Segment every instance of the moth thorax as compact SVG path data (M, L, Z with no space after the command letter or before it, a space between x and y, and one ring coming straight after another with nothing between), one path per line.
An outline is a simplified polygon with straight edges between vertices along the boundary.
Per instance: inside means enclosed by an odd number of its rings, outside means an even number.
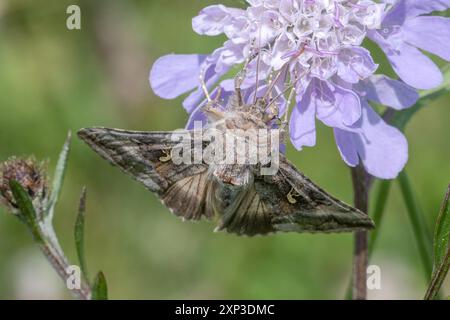
M225 129L240 129L244 130L257 129L263 129L268 128L266 124L263 120L262 114L257 114L249 110L244 112L235 112L232 116L225 120Z

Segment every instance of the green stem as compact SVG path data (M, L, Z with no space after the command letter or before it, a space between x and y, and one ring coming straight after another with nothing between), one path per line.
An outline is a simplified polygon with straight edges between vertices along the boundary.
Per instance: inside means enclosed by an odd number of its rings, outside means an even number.
M424 216L417 203L408 177L405 171L402 171L399 176L398 179L405 204L407 208L408 215L413 228L414 234L417 244L424 269L427 282L431 278L433 262L432 257L432 250L431 246L432 240L431 234L423 218Z
M383 220L386 205L392 182L391 180L382 180L377 188L377 192L374 199L375 207L373 213L373 218L376 227L371 233L369 244L369 260L372 255L375 245L377 241L380 229L382 218Z
M67 279L67 275L66 271L69 266L69 262L62 252L58 249L59 245L55 244L49 238L44 236L42 243L39 243L39 246L42 252L57 273L65 283ZM81 278L81 285L80 289L72 289L71 291L74 295L83 300L90 300L91 294L91 290L88 284Z

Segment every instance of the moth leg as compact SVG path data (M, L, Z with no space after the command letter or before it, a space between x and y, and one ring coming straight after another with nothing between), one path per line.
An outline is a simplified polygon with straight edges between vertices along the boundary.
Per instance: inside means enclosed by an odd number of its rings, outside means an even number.
M287 136L288 128L288 122L284 120L282 120L279 129L280 127L280 141L285 144L287 143L288 139L288 134Z
M223 112L216 108L214 107L219 106L220 106L220 103L219 103L222 91L222 87L218 87L216 96L215 96L214 100L212 100L208 102L201 108L203 112L207 114L210 118L217 121L223 119L225 116Z
M217 92L215 97L213 101L211 102L214 103L214 105L220 105L220 99L222 92L222 87L219 86L217 89Z
M235 91L237 98L238 105L241 106L243 105L243 100L241 86L245 78L245 74L243 69L241 72L239 72L235 79Z
M202 70L200 73L199 79L201 87L203 91L208 102L208 103L212 102L212 100L208 91L208 89L205 82L204 77L205 79L205 70Z
M235 88L235 92L237 97L237 101L239 106L243 106L244 104L241 87L246 77L248 65L253 58L252 57L248 57L244 63L244 65L242 69L236 76L234 80Z

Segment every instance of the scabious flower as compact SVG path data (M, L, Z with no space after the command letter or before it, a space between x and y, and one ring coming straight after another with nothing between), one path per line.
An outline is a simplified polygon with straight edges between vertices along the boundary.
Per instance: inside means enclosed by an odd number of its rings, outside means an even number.
M412 106L419 97L414 88L428 88L439 84L436 67L428 62L428 58L412 47L411 43L448 59L449 52L448 43L440 44L448 35L448 27L432 39L439 42L429 49L431 41L421 39L430 32L421 30L421 26L430 27L436 17L419 17L424 13L447 8L449 0L400 0L394 4L369 0L247 0L249 6L245 9L230 8L222 5L213 5L202 10L192 23L194 31L202 35L213 36L224 34L227 39L222 46L209 55L167 55L156 61L151 71L150 82L155 93L161 97L170 99L191 91L182 104L191 115L188 127L195 120L204 120L200 107L204 103L205 97L199 83L199 76L203 77L208 88L213 88L233 66L245 63L247 67L246 77L242 87L249 97L256 87L260 88L277 74L284 74L274 88L275 92L284 92L285 88L292 86L296 89L296 102L289 119L289 131L291 142L299 150L306 146L314 146L316 142L315 119L334 129L336 143L344 161L350 166L357 166L361 161L367 172L380 178L394 179L408 161L408 143L400 131L386 123L369 105L370 100L399 110ZM378 67L368 50L361 46L366 37L370 37L384 49L398 74L405 82L374 74ZM228 79L219 83L225 101L233 91L232 80ZM422 71L419 75L434 74L432 78L425 80L411 79L410 73L418 68ZM409 70L405 71L406 63L397 61L408 55ZM447 24L448 19L439 17L439 26ZM289 109L285 106L280 109L280 116ZM420 30L422 34L412 35L413 30ZM256 79L263 82L257 84Z

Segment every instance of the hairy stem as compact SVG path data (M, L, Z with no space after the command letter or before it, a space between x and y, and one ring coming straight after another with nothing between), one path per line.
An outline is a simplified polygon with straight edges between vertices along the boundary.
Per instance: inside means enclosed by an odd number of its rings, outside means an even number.
M67 259L62 251L60 246L53 232L53 227L47 223L39 223L39 231L41 235L41 240L42 240L39 244L39 246L44 255L62 280L66 283L68 277L67 270L70 265ZM75 288L70 290L72 294L80 299L85 300L90 300L91 296L91 290L89 284L81 276L80 283L80 288Z
M354 259L353 262L353 300L363 300L367 298L367 276L366 272L368 264L368 235L367 231L359 231L355 233ZM354 204L356 208L367 214L368 210L368 199L370 184L370 178L362 166L359 166L351 169L354 194Z

